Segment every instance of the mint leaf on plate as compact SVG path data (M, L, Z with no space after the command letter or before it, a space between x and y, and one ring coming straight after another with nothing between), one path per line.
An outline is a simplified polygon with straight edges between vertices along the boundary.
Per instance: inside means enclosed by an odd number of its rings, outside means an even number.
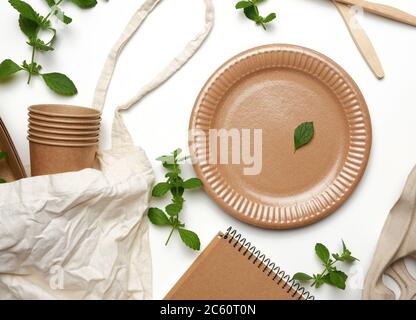
M295 151L310 143L312 140L314 136L314 123L312 122L305 122L301 124L295 129L294 138Z

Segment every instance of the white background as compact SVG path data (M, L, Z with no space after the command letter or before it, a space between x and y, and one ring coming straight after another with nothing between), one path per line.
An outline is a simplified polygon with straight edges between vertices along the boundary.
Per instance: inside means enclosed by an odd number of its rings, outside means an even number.
M416 35L414 28L367 14L360 19L376 47L386 72L386 80L377 81L356 49L341 18L333 4L327 0L269 0L260 8L265 14L275 10L278 18L266 33L234 9L235 0L214 0L216 11L216 22L214 30L203 47L184 69L156 92L124 116L137 144L143 147L152 161L158 180L163 178L163 169L153 159L178 147L187 148L187 130L189 117L197 94L212 72L225 61L241 51L260 45L271 43L291 43L318 50L341 64L357 82L367 100L372 119L374 142L368 169L356 192L342 208L325 220L307 228L289 231L272 231L259 229L239 222L227 215L202 190L188 195L183 217L188 228L198 233L204 248L219 230L234 226L291 275L297 271L320 272L320 266L313 249L316 242L326 243L332 251L340 249L341 237L345 240L354 254L361 259L347 289L343 291L324 287L312 291L318 299L357 299L361 296L360 281L369 267L379 234L389 211L400 195L408 174L416 162L415 133L416 105L415 101ZM27 136L27 106L38 103L65 103L90 106L97 79L108 52L127 22L142 0L111 0L107 2L101 1L95 9L83 11L70 4L63 6L74 20L69 27L60 27L55 53L38 56L45 72L59 71L68 74L78 86L79 94L72 98L62 98L51 93L39 79L34 79L30 86L26 85L23 73L10 82L0 84L0 115L7 125L25 164L29 162ZM129 98L158 72L203 27L204 9L203 0L171 0L162 2L126 49L118 66L106 105L103 133L103 147L109 147L109 133L114 107ZM154 298L162 298L199 254L186 248L176 235L168 247L163 246L169 230L151 226L151 234L154 274ZM11 58L18 62L30 58L30 50L17 26L17 14L5 0L0 2L0 60ZM416 14L416 2L408 0L379 0ZM48 9L42 0L30 0L34 7L44 13ZM185 171L186 178L194 174L188 165Z

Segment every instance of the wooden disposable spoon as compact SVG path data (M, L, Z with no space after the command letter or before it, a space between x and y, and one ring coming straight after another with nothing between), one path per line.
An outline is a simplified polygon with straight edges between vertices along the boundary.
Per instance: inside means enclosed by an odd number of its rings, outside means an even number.
M371 41L366 33L362 27L360 26L353 13L350 6L334 1L334 3L339 11L345 22L356 45L365 60L371 69L378 79L384 78L385 74L383 68L376 51L373 46Z

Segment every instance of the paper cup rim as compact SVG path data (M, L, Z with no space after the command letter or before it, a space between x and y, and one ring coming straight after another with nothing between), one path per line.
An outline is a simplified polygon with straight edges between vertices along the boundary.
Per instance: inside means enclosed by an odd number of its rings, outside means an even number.
M30 130L28 131L29 137L33 137L36 139L44 139L58 141L75 141L79 142L90 141L90 142L95 141L99 141L99 137L98 135L94 136L86 137L88 136L81 137L83 136L72 137L63 135L59 135L62 137L58 137L59 134L54 135L56 136L51 135L47 135L39 134Z
M41 132L47 134L56 134L72 136L92 135L94 134L99 135L100 133L100 129L90 131L86 131L83 129L76 129L72 130L68 129L61 130L56 128L41 127L36 125L30 124L28 125L29 129L30 129Z
M29 112L29 118L39 121L68 124L81 124L79 125L87 124L89 125L102 123L101 122L101 118L93 119L88 119L73 118L73 120L67 119L65 117L61 117L61 119L57 118L42 116L44 115L33 114Z
M76 125L64 124L60 125L52 123L45 122L45 123L39 121L43 121L41 120L35 120L29 119L29 123L41 127L53 128L60 129L64 129L75 130L73 129L84 130L88 129L93 130L99 130L100 128L100 124L93 126L89 125L85 125L75 124Z
M99 145L99 141L92 143L74 143L60 142L62 143L52 141L52 142L46 140L48 139L38 139L28 136L27 138L29 141L30 142L38 144L46 145L50 146L67 147L88 147L95 146Z
M89 108L80 106L61 104L38 104L36 105L32 105L28 108L29 112L41 115L53 117L81 118L91 118L93 119L101 117L101 112L92 108ZM65 108L73 110L77 110L79 111L86 112L86 114L81 114L74 112L67 113L63 113L55 111L47 111L47 109L55 109L58 108Z

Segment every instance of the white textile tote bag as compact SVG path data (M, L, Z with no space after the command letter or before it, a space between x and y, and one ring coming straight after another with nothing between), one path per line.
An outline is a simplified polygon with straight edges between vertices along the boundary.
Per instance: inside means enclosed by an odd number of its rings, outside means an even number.
M211 30L214 18L213 0L204 0L206 5L206 24L204 30L186 46L185 50L170 63L167 68L131 100L116 110L112 131L112 149L99 152L98 158L102 171L90 169L76 172L29 178L0 186L0 299L150 299L152 294L151 273L152 269L148 237L148 222L145 215L154 178L151 166L143 150L135 146L123 122L120 112L134 105L149 92L157 88L185 64L199 48ZM121 37L110 53L97 86L93 107L101 111L105 98L118 57L124 47L148 15L161 0L146 0L140 9L135 13Z

